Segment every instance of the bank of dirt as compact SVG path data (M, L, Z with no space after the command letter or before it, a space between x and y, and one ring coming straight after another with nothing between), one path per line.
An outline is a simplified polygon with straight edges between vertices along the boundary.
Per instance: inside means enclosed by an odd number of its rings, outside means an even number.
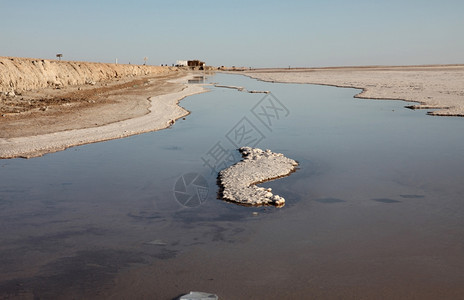
M8 138L32 136L55 132L101 126L112 123L137 117L148 113L149 97L180 91L184 85L173 83L167 81L185 76L185 72L172 71L165 73L125 78L102 82L89 86L74 86L61 89L46 89L35 91L26 91L23 95L14 97L2 102L2 107L10 106L20 107L21 111L8 113L2 112L0 119L0 138Z

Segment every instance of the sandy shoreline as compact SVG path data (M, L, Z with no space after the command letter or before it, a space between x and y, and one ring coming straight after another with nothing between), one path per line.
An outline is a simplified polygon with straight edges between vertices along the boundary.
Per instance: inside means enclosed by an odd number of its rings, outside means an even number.
M74 129L54 132L55 129L48 133L28 136L6 137L0 137L0 158L13 158L20 157L29 158L43 155L47 153L59 151L74 146L115 139L166 128L172 125L174 121L189 114L189 112L178 105L179 101L190 95L205 92L206 90L203 86L199 85L185 84L192 75L188 75L181 78L168 80L166 82L174 84L160 95L154 92L151 95L149 85L140 97L149 101L149 106L147 112L141 111L139 111L139 116L132 116L128 114L125 119L95 127ZM103 104L97 111L102 111L108 108ZM94 120L97 115L93 115ZM92 122L98 122L97 119Z
M420 103L410 108L417 109L433 109L427 114L441 116L464 116L464 65L432 65L427 66L381 67L351 67L329 68L299 69L261 69L244 71L240 73L263 81L289 83L301 83L363 89L364 90L354 97L369 99L385 99L410 101Z

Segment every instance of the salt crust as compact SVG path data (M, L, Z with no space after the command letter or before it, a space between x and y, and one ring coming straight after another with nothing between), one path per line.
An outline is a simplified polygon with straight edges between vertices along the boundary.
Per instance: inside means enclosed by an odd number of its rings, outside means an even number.
M244 147L239 149L243 157L242 161L230 167L219 172L218 178L221 189L222 199L244 205L257 206L268 205L283 206L285 203L285 199L278 195L274 195L269 188L258 187L256 184L278 178L286 176L293 172L299 164L296 161L286 157L280 153L274 153L270 150L262 150L258 148Z
M375 99L394 99L418 102L419 104L406 107L413 109L423 109L432 110L426 114L437 116L459 116L464 117L464 92L463 88L464 76L464 65L432 65L430 66L404 66L394 67L390 66L374 67L353 67L310 69L297 69L293 70L279 69L272 69L251 71L244 74L257 79L270 82L299 83L330 85L340 87L357 88L364 89L361 93L355 96L356 98Z

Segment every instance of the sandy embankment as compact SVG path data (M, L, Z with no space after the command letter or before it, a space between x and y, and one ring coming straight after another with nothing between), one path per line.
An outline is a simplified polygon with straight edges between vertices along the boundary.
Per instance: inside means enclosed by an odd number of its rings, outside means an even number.
M2 93L0 104L2 115L0 119L0 158L29 157L39 156L51 152L59 151L73 146L119 138L169 127L177 119L190 113L177 104L182 98L205 90L202 86L184 84L191 75L175 68L161 67L49 61L17 58L0 58L1 79L0 86L7 91Z
M464 116L464 65L435 65L429 66L381 67L352 67L308 69L262 69L246 71L242 74L264 81L290 83L302 83L326 85L363 89L361 93L355 96L356 98L405 100L420 103L410 108L419 109L431 109L429 115L450 116Z
M0 57L0 92L7 93L20 93L26 91L50 88L58 88L88 84L93 85L98 82L105 80L113 80L119 78L132 77L153 74L167 73L177 68L155 66L116 64L97 63L72 61L61 61L29 58L7 57Z

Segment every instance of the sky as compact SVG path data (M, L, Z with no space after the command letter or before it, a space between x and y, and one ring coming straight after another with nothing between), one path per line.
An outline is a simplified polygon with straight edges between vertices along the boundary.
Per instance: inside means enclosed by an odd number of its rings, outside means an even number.
M382 65L453 64L464 63L464 0L407 0L371 1L357 0L346 1L332 0L298 1L250 0L245 1L197 0L172 0L168 1L144 0L60 0L0 0L0 56L9 56L54 59L57 53L63 53L63 60L73 60L114 63L117 59L119 63L144 64L144 57L148 57L148 64L156 65L165 64L171 65L178 60L199 59L212 66L279 67L304 67Z

